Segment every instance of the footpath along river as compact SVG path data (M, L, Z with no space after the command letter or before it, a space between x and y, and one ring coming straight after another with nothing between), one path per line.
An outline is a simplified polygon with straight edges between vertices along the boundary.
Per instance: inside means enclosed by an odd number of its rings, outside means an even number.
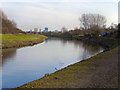
M50 38L41 43L34 46L30 46L17 49L10 50L10 51L4 54L3 53L2 62L2 66L0 69L2 68L2 88L13 88L17 87L34 80L41 78L47 73L52 73L65 67L71 64L77 63L78 62L84 59L90 58L90 57L95 55L103 51L104 49L100 46L93 45L89 44L86 44L80 41L74 40L67 40L54 38Z

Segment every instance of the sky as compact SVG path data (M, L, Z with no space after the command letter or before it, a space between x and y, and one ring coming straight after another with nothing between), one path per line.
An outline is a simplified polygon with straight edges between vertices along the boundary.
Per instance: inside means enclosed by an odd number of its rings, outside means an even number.
M82 14L86 13L100 14L106 16L107 20L107 26L111 25L111 23L113 23L117 24L118 22L118 1L120 0L0 0L0 7L4 12L10 20L14 20L16 23L18 28L19 28L24 31L27 31L32 30L35 28L39 28L43 30L46 27L48 27L50 31L57 30L61 30L62 27L66 27L69 30L80 26L79 18Z

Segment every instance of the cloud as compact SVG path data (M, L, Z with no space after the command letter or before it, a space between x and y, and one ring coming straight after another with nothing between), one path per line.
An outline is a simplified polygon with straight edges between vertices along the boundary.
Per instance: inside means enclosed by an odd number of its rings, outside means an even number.
M84 0L86 1L80 0L65 0L57 1L59 0L54 0L54 2L51 2L51 0L45 0L47 1L39 0L29 0L31 1L26 0L25 2L22 0L10 0L15 2L2 2L2 8L7 15L10 19L14 19L14 20L17 24L20 29L28 30L32 29L36 27L44 29L44 27L49 27L49 29L53 30L57 29L60 30L62 26L64 26L70 29L71 28L77 27L79 26L79 22L78 19L81 14L86 13L98 13L103 15L107 17L108 21L108 25L109 24L112 22L116 23L117 21L117 4L116 0L109 0L111 2L102 2L103 0L100 2L89 2L92 1L97 1L95 0ZM96 0L98 1L100 0Z
M11 18L15 20L20 28L26 29L30 30L28 29L34 29L32 28L36 27L44 29L44 27L48 27L52 30L59 29L61 29L62 26L65 26L69 28L76 27L79 23L77 25L77 22L78 16L74 14L70 14L64 13L58 11L38 7L28 6L21 6L23 7L18 6L16 7L12 6L11 8L10 6L8 10L8 8L4 9L6 8L3 9L7 12L5 13L9 13L9 18Z

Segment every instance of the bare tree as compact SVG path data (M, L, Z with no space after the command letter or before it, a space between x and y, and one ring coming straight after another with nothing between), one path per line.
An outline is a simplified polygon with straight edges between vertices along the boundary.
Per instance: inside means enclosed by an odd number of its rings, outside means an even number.
M0 8L0 27L3 27L1 28L0 29L3 29L0 31L3 31L1 32L5 34L8 33L14 33L12 34L17 33L23 33L23 31L22 31L19 29L18 29L16 24L14 20L9 20L2 10Z
M17 25L13 19L11 22L14 28L15 27L16 29Z
M86 30L94 28L104 28L102 27L106 24L106 20L107 21L105 16L98 14L81 14L83 15L79 18L81 26Z
M1 9L0 10L0 18L6 20L7 18L7 17Z

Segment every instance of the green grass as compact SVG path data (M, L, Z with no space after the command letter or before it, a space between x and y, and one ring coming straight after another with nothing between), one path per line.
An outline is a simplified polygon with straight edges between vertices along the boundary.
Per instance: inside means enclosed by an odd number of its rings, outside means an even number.
M25 46L32 45L39 43L43 41L45 41L43 40L47 38L48 37L41 35L20 35L6 34L2 34L2 46L3 50L5 48L13 48Z

